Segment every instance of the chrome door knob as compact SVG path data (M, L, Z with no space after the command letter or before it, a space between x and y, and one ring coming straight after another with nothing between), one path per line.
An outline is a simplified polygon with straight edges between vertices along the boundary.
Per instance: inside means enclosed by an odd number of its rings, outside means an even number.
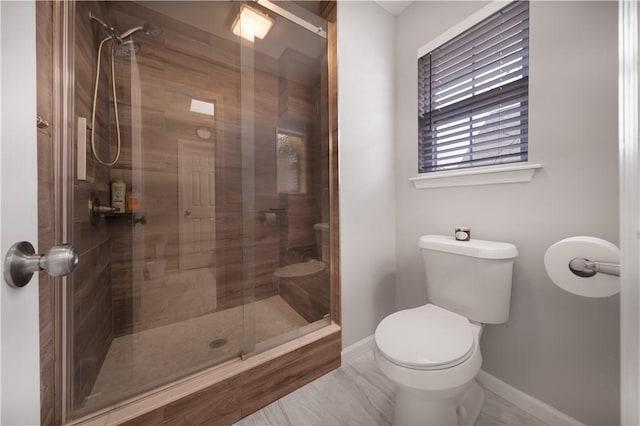
M68 244L60 244L50 248L45 256L41 256L40 267L41 270L46 270L49 275L55 277L67 275L74 271L79 262L79 257L74 247Z
M66 275L74 271L79 262L79 257L74 247L68 244L62 244L51 247L45 255L36 255L33 246L28 242L24 241L14 244L9 250L5 258L4 267L4 277L6 282L12 287L18 288L23 287L31 280L33 273L42 270L46 270L49 275L55 277Z

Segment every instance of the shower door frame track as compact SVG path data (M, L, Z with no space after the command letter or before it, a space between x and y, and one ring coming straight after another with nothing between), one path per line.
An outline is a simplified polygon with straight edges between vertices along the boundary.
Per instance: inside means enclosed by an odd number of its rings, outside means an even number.
M53 81L52 93L53 111L53 168L54 172L53 193L53 241L70 242L72 237L71 230L73 226L71 213L73 209L73 172L74 156L72 143L75 139L74 113L75 107L74 95L75 75L74 59L75 33L75 1L55 1L53 5L52 39L53 47L52 69ZM51 278L53 287L52 292L54 311L54 358L60 362L54 362L54 419L56 424L63 424L68 415L70 386L73 382L68 366L68 357L71 342L68 335L70 316L68 312L68 276Z
M327 20L327 34L319 34L327 39L327 56L329 119L329 193L331 265L331 322L325 327L243 360L239 358L214 366L69 422L65 423L70 412L70 398L73 379L69 366L71 340L67 330L73 325L68 303L69 283L67 277L57 278L53 281L54 328L54 424L85 425L117 424L162 412L171 403L173 407L186 399L223 385L224 393L231 392L233 383L241 394L254 393L254 400L237 408L241 418L340 366L341 360L341 320L340 309L338 173L336 8L335 2L327 1L323 3L322 17ZM53 198L54 214L53 233L54 241L71 242L73 225L74 185L74 143L76 136L74 112L75 62L75 0L53 2L52 78L53 118Z

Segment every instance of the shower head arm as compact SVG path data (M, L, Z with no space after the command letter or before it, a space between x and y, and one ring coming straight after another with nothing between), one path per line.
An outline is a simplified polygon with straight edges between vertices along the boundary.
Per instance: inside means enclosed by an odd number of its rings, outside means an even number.
M159 36L162 32L162 28L155 24L151 23L145 23L144 25L135 27L125 31L119 35L120 39L124 39L130 36L139 31L143 31L146 35L155 36Z
M139 27L135 27L121 33L118 37L122 40L130 36L139 31L144 31L144 27L142 26L137 26Z

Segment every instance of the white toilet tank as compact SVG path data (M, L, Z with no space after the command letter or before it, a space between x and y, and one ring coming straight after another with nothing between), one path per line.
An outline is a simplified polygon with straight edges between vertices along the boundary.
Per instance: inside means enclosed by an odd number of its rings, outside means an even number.
M427 295L430 303L457 313L477 322L488 324L497 324L507 322L509 315L512 280L513 259L517 257L517 249L514 244L481 240L457 241L453 237L437 235L426 235L419 238L419 246L422 253L426 272Z

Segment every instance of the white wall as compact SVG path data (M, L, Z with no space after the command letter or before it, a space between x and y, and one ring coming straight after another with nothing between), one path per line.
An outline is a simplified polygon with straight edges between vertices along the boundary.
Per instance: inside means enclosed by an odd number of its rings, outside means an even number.
M372 334L379 321L394 310L395 236L394 108L394 18L374 2L338 2L338 89L340 94L338 103L340 158L341 287L344 348Z
M483 369L519 389L588 424L619 424L619 297L591 300L564 292L549 280L543 267L543 255L549 245L568 236L593 235L618 243L617 121L617 4L613 2L530 2L530 162L544 165L530 183L422 190L415 190L407 179L417 174L416 50L487 3L483 2L415 2L396 21L396 133L397 249L396 296L398 310L426 303L423 266L417 248L418 236L428 233L451 234L456 225L470 226L474 238L513 242L520 252L515 267L510 322L506 325L486 327L482 343Z
M0 135L1 143L0 169L2 198L0 204L2 214L0 246L2 260L13 243L20 241L29 241L37 245L37 212L36 109L36 71L35 8L34 1L15 2L4 1L1 7L1 34L0 38L1 68L0 90L2 94L0 106L1 114ZM1 355L0 402L1 406L0 425L34 425L40 422L39 318L38 303L38 274L34 274L32 281L22 289L11 288L0 278L1 310L0 327Z
M2 395L2 323L2 303L3 299L0 291L0 395ZM2 56L0 53L0 100L2 99ZM2 45L2 27L2 5L0 1L0 48ZM0 242L2 239L2 210L0 207ZM3 408L2 399L0 396L0 422L3 417ZM2 175L0 172L0 201L2 198ZM0 131L0 160L2 157L2 135ZM2 107L0 102L0 117L2 117Z

